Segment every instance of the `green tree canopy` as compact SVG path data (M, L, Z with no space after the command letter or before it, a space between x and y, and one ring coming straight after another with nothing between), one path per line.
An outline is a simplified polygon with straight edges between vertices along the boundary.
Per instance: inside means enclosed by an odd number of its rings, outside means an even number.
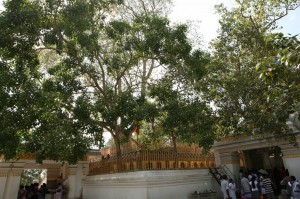
M187 37L187 26L183 24L172 25L165 15L165 10L168 1L148 1L136 0L132 6L129 1L103 0L69 0L65 1L53 0L38 1L34 0L7 0L5 4L6 10L1 13L0 24L4 31L1 32L1 69L5 78L1 85L3 92L0 97L6 102L1 105L1 118L3 127L0 132L1 137L11 136L14 140L12 144L2 142L0 151L8 159L21 152L34 152L37 156L37 161L41 161L47 157L56 160L68 161L74 163L85 154L93 143L102 146L102 133L106 131L110 132L116 145L117 155L121 155L121 141L125 139L132 139L132 134L142 122L151 122L156 118L161 116L161 110L149 95L149 87L160 82L169 73L173 75L183 70L187 73L172 83L179 85L196 81L202 76L202 68L207 62L200 50L194 50ZM196 100L195 103L202 105L195 110L203 109L207 111L207 107ZM191 119L196 121L200 115L194 111ZM182 110L186 107L191 109L192 104L187 105L180 105ZM200 124L196 124L187 130L193 131ZM183 97L173 99L179 104ZM182 114L179 119L186 117ZM17 97L22 94L23 99Z
M217 117L215 125L215 131L220 136L246 134L257 136L270 136L281 137L290 132L286 125L286 122L289 115L290 100L291 96L284 94L284 90L280 89L270 89L270 84L260 79L256 67L257 64L265 60L275 60L277 53L272 46L265 42L265 37L273 32L277 27L277 21L288 14L289 10L296 9L299 5L299 1L281 1L277 0L261 1L248 1L238 0L238 7L234 8L230 11L226 9L223 5L218 6L217 10L221 17L220 23L221 27L218 38L212 42L213 56L213 60L207 69L209 71L207 76L203 79L207 84L203 88L205 98L213 103Z
M22 185L27 186L32 184L34 180L38 180L36 181L41 182L43 180L42 177L45 177L45 170L33 169L26 169L25 171L24 169L21 175L20 185Z

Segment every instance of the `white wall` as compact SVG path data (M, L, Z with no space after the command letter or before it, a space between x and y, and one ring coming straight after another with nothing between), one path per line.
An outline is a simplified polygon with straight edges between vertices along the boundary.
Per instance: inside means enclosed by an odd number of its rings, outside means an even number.
M6 175L2 174L1 175L3 176L0 176L0 199L4 199L5 189L7 178L7 172Z
M213 180L210 174L208 174L208 169L196 169L194 170L174 170L144 171L130 172L126 173L91 176L87 176L83 181L83 198L86 199L188 199L191 193L197 191L201 192L207 190L215 189L213 186Z
M300 157L296 157L290 158L283 157L283 161L285 166L285 168L289 170L289 174L295 176L298 181L300 181L300 174L299 169L300 161Z

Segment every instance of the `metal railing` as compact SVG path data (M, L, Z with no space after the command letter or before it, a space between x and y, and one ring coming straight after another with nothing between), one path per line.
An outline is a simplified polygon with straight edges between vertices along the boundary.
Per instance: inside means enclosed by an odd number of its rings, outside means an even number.
M129 152L122 155L118 161L117 156L112 156L98 160L89 162L89 175L93 175L113 173L146 170L161 170L184 169L191 169L202 168L215 167L215 162L213 154L204 155L200 153L177 153L173 151L155 150L149 150L145 151L139 151ZM121 164L118 168L118 163Z
M231 171L227 166L228 165L222 164L224 165L221 165L217 167L213 168L209 168L209 172L214 178L219 185L221 185L221 180L223 175L226 175L230 180L230 178L234 180L234 182L237 182L235 178L235 177Z

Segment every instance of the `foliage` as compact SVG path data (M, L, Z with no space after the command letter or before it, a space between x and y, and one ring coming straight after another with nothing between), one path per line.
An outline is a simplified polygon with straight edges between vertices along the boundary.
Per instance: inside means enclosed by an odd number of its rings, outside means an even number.
M203 147L206 152L209 150L212 145L215 138L215 134L212 130L213 122L213 118L212 111L206 103L197 95L196 90L190 88L186 88L182 93L179 86L175 89L173 88L174 84L170 81L165 81L152 87L152 96L155 96L156 101L160 110L160 120L156 123L168 137L173 138L173 143L177 140L183 143L191 144L195 143ZM181 82L177 82L178 85Z
M32 114L32 104L34 104L39 95L37 91L38 85L36 81L40 75L37 69L38 59L32 48L35 42L34 34L36 34L37 30L32 20L22 18L18 19L20 16L11 12L4 13L1 13L0 20L1 27L5 27L0 33L0 77L1 75L0 82L0 111L1 129L0 138L2 141L0 144L0 153L5 155L6 158L13 158L19 150L17 150L23 140L20 134L24 133L25 134L37 118L36 113ZM18 14L20 15L37 17L38 12L34 7L24 3L24 9ZM7 8L12 8L17 12L21 10L20 6L14 7L14 2L12 2ZM15 25L18 25L18 30L20 34L15 34L11 31L16 28ZM27 37L22 37L19 35L28 33Z
M289 115L289 104L285 103L291 96L284 95L284 90L278 89L269 89L270 85L260 79L255 67L257 63L270 58L274 59L277 53L270 45L265 42L265 37L277 27L276 21L288 14L288 10L295 9L300 5L295 1L279 1L275 0L263 1L237 1L239 6L229 11L224 6L220 5L217 10L221 17L220 23L221 27L218 38L212 42L213 56L213 60L207 69L209 74L202 80L208 84L202 87L205 99L213 104L217 118L216 118L214 128L219 137L230 135L248 134L256 136L268 136L271 134L280 137L285 134L290 134L286 125L286 121Z
M287 104L287 108L290 113L299 113L300 109L299 102L299 90L300 86L298 82L299 75L300 58L299 60L300 52L300 42L297 35L293 36L285 36L281 33L266 35L266 44L270 45L272 49L274 49L276 56L272 58L267 58L263 60L257 64L256 68L261 75L262 79L268 82L269 88L270 96L275 96L282 99L282 104ZM296 122L296 128L300 129Z
M170 146L170 136L168 136L164 133L163 129L160 128L158 119L155 119L157 120L153 123L143 122L140 126L138 132L135 133L136 138L139 145L141 149L159 149Z
M120 155L122 142L133 139L132 135L136 128L143 122L152 122L156 118L161 116L160 111L167 112L159 107L149 96L149 86L159 83L169 73L173 75L171 79L184 71L184 75L178 76L175 85L186 84L187 87L200 79L203 73L202 68L208 61L202 57L203 53L199 50L192 51L192 47L187 37L187 26L183 24L171 25L165 14L164 9L168 2L152 0L147 1L135 0L135 4L142 5L142 9L133 6L126 1L109 0L105 1L91 0L64 1L50 0L41 1L33 0L10 0L5 3L6 10L1 13L0 23L4 30L1 34L1 69L5 75L5 81L1 82L1 86L5 92L1 94L1 99L5 99L5 103L1 104L1 115L2 123L1 138L13 137L12 143L1 143L0 152L4 154L6 159L14 157L16 152L35 152L39 163L47 157L54 160L74 163L85 155L92 143L102 147L102 135L104 131L110 132L115 143L118 155ZM193 121L189 121L192 127L184 131L193 131L197 134L201 132L195 130L200 124L193 126ZM197 111L208 108L197 99L196 105L200 105ZM180 110L191 109L194 104L180 106ZM192 119L195 121L200 117L194 110ZM182 97L177 97L175 103L181 104ZM187 111L177 119L187 116ZM21 94L25 95L23 99L19 98ZM188 94L184 96L193 96Z
M41 182L42 178L42 174L44 173L44 170L32 169L26 169L25 171L24 169L21 175L21 177L20 184L26 186L32 184L34 180L38 180L38 182Z

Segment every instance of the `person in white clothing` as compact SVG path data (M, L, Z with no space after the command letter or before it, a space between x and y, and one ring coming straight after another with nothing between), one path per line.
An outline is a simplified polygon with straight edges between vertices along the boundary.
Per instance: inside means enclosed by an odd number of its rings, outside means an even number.
M259 199L260 197L260 195L258 186L258 182L255 176L253 175L249 183L250 183L252 194L252 199Z
M229 194L232 199L236 199L237 198L236 195L236 185L233 180L234 179L229 179L229 183L228 186L229 190Z
M300 199L300 183L296 180L295 176L290 176L291 181L289 182L289 186L290 186L292 190L291 189L292 193L291 194L291 198L298 199Z
M227 179L227 175L223 175L222 177L221 186L221 190L223 194L224 198L225 199L229 199L231 198L229 192L229 186L228 188L229 183Z

